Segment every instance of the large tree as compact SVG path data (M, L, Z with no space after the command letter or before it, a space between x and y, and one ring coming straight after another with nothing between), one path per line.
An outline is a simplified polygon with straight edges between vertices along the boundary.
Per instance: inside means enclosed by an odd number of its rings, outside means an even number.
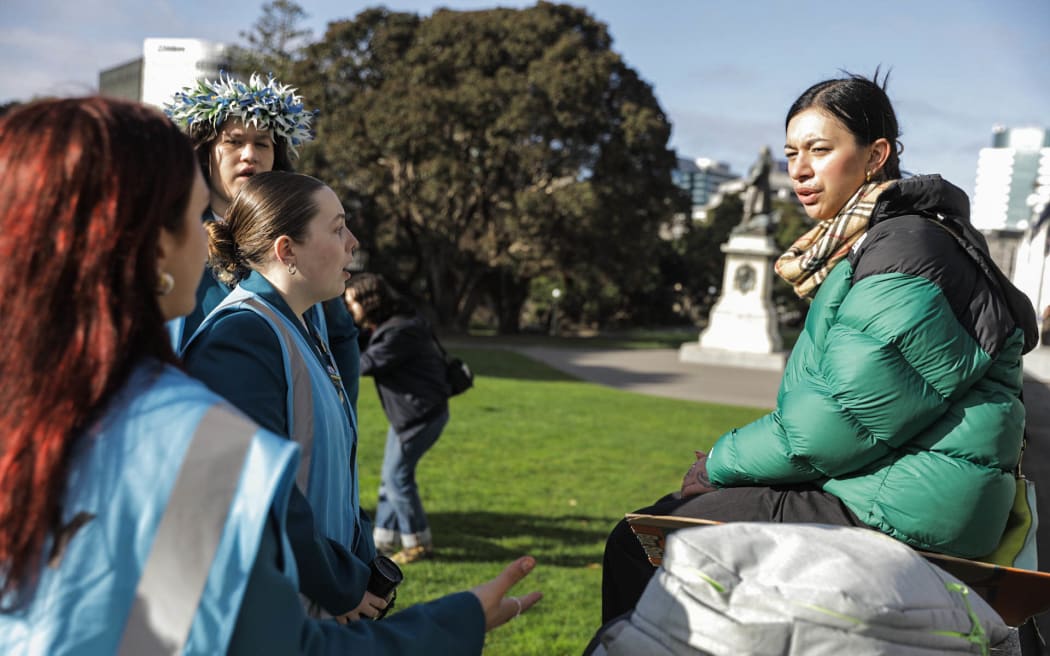
M515 332L531 280L544 274L563 281L567 299L600 299L586 318L595 321L630 310L633 291L646 287L657 273L658 226L680 208L682 196L670 181L675 158L666 146L671 127L649 88L612 48L606 26L575 6L541 3L531 9L464 12L440 10L428 18L380 9L366 10L353 19L330 23L324 39L310 46L295 79L306 97L320 108L317 143L307 151L303 166L332 184L350 206L363 243L373 256L369 268L383 271L433 306L441 324L463 329L479 303L488 303L496 314L501 332Z
M740 223L743 215L743 206L740 195L726 195L720 204L709 210L706 220L702 222L689 221L683 235L672 243L675 252L664 260L665 278L672 280L679 285L682 310L698 325L706 322L711 308L720 296L724 273L725 253L720 249L729 239L732 229Z
M264 75L272 73L282 82L295 85L290 78L296 64L302 57L303 51L311 36L311 31L301 25L308 16L303 8L293 0L273 0L262 5L263 14L254 24L251 30L239 32L246 45L231 47L230 56L233 69L246 78L254 71Z

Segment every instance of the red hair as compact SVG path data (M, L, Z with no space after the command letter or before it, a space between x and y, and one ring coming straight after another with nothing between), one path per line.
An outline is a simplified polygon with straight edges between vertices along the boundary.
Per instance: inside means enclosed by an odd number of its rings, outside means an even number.
M159 112L137 103L92 97L43 101L17 107L0 119L0 345L0 500L0 573L3 594L15 592L36 578L47 536L59 525L71 444L95 420L144 356L175 362L157 299L157 248L161 227L180 235L194 177L195 161L189 139Z

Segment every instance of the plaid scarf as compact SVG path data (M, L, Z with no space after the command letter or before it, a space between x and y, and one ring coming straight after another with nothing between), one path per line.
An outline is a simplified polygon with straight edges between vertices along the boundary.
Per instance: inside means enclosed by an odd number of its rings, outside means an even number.
M852 246L866 231L877 199L881 192L897 181L893 180L886 182L872 182L862 185L836 216L822 221L795 241L775 263L774 268L778 275L794 287L796 294L801 298L812 298L833 267L847 254Z

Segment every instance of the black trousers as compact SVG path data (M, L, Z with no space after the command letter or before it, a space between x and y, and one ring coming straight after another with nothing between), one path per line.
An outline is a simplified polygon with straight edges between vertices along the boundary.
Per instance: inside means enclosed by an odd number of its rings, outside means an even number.
M727 488L685 499L667 495L651 506L637 510L640 514L671 515L726 522L735 521L758 521L788 523L816 523L849 526L866 526L837 497L810 486L747 487ZM633 610L642 593L655 571L626 521L622 519L609 535L604 552L602 590L602 624Z

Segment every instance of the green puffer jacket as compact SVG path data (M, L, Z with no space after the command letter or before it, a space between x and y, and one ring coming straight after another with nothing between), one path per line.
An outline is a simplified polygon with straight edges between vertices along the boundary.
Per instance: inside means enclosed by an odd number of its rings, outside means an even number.
M967 195L938 176L921 176L900 182L883 193L873 212L869 230L822 284L788 363L779 391L776 410L751 424L721 436L708 459L708 477L719 487L811 482L841 499L863 522L915 547L970 558L991 553L1001 538L1015 494L1014 475L1022 445L1025 413L1019 397L1022 386L1021 354L1036 344L1035 318L1030 302L991 265L983 238L969 225Z

